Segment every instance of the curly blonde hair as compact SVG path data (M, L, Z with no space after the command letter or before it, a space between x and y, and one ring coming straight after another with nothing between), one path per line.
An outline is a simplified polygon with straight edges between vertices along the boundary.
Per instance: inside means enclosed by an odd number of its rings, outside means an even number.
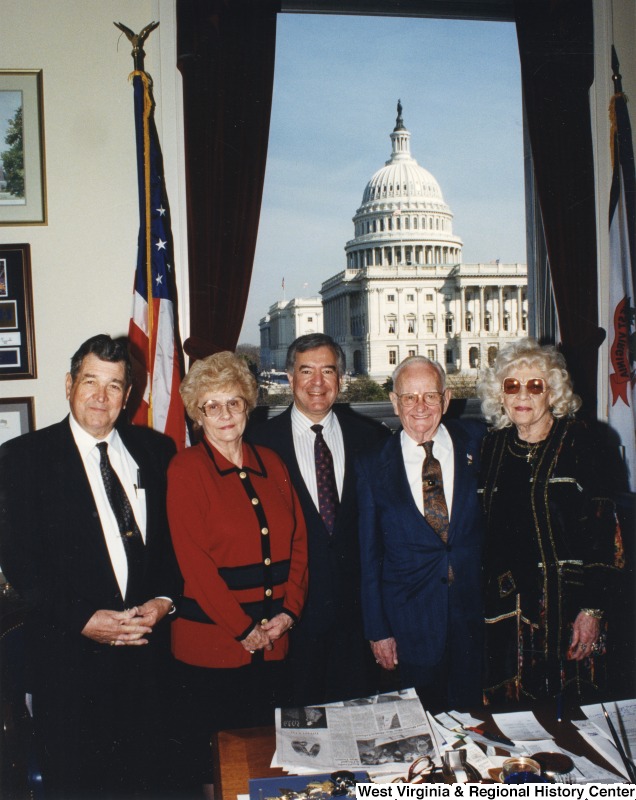
M481 400L482 413L495 430L511 426L512 422L503 408L503 398L502 381L516 371L524 369L536 369L546 375L549 392L550 413L556 418L573 415L581 406L581 398L573 392L572 382L563 355L551 345L541 346L533 339L527 338L506 346L498 353L493 367L484 374L477 388L477 393Z
M248 415L256 406L258 391L257 382L244 359L229 351L223 351L195 361L180 385L179 390L187 413L197 427L201 427L202 413L199 407L204 394L212 392L235 392L246 400Z

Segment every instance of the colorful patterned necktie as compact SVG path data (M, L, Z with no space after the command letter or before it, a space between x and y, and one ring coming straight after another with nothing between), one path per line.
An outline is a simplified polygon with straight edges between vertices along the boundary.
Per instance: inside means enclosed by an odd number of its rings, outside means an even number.
M113 468L108 455L108 442L101 442L96 446L100 452L100 471L108 499L116 519L125 550L128 566L128 576L125 597L126 603L134 603L138 601L134 595L141 590L143 574L144 548L144 541L135 519L133 511L125 491L117 474Z
M432 451L434 442L430 440L422 444L426 454L426 458L422 470L422 479L424 510L424 517L428 523L443 541L447 543L449 522L448 511L444 492L441 466L439 461L433 456Z
M319 506L319 512L330 535L333 533L336 513L339 501L332 454L323 436L323 425L316 424L310 427L315 434L314 450Z

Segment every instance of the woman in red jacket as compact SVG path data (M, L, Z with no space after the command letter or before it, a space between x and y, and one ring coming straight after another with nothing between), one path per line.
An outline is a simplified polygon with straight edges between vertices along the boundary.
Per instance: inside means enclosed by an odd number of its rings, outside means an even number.
M168 514L174 546L184 580L184 597L172 629L172 648L185 692L188 729L198 735L199 746L206 747L212 730L272 724L274 707L287 704L285 660L288 646L287 632L301 614L307 588L307 544L305 522L285 465L273 451L242 441L248 415L256 404L257 385L244 360L226 351L195 362L179 388L187 412L196 426L204 429L200 443L179 453L170 464L168 475Z

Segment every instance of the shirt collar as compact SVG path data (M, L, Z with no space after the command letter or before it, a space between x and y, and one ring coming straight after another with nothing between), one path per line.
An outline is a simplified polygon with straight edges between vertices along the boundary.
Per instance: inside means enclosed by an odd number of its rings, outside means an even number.
M83 459L86 458L97 445L102 442L107 442L111 446L119 447L120 439L115 427L104 439L97 439L90 434L85 430L81 426L75 419L71 412L69 418L70 427L74 440Z
M317 423L311 420L300 411L294 403L291 410L292 428L298 433L303 434L309 432L312 426ZM318 424L322 425L324 432L328 434L333 428L335 424L335 414L331 408ZM311 431L312 435L315 433Z
M432 438L435 456L439 460L439 455L445 455L453 451L452 440L448 431L443 424L440 424L435 434ZM403 429L400 434L402 450L414 456L417 452L423 460L425 452L424 448L408 435Z

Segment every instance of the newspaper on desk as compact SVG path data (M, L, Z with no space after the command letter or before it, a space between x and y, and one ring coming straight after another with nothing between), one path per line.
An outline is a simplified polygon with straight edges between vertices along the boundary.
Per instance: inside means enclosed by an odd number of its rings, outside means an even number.
M322 770L347 769L365 769L371 774L397 773L421 756L428 755L439 765L441 761L427 716L414 689L409 689L342 702L310 707L276 709L276 746L275 764L292 773L318 772Z

